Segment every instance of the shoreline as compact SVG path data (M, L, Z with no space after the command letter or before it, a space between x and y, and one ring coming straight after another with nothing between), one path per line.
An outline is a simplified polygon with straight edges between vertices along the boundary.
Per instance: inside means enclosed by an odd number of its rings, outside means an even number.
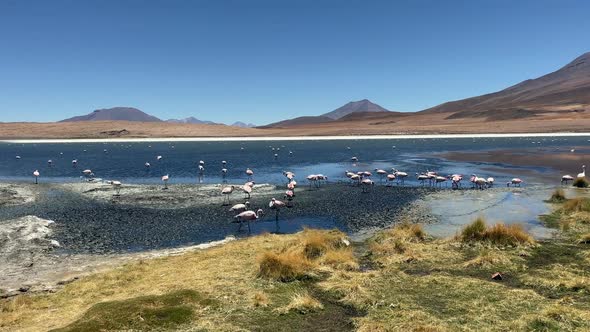
M515 138L538 137L571 137L590 136L590 132L558 132L554 133L520 133L498 134L430 134L406 135L402 134L396 135L377 135L323 136L255 136L215 137L172 137L150 138L73 138L65 139L61 138L55 139L0 139L0 143L25 144L64 143L93 143L116 142L213 142L218 141L222 142L233 141L281 141L304 140L308 141L323 140L369 140L392 139L438 139L461 138Z

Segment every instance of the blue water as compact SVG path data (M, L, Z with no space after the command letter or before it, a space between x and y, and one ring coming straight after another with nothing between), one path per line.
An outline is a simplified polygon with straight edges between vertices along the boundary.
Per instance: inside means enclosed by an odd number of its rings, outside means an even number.
M159 183L162 175L170 174L170 183L218 183L222 181L221 172L222 160L227 161L227 182L247 180L245 171L249 166L255 173L254 178L257 182L280 183L284 181L281 171L288 170L295 172L300 180L307 174L321 173L334 180L344 179L344 170L370 170L382 168L388 171L393 167L411 174L429 169L441 172L470 174L473 166L459 163L448 164L430 155L447 151L475 151L517 148L554 148L563 151L572 147L587 145L589 137L538 137L534 138L462 138L428 139L338 140L297 141L197 142L55 143L24 144L0 143L0 180L32 180L32 172L37 168L41 174L41 181L52 182L79 181L83 169L91 169L98 178L113 179L131 183ZM200 159L205 162L204 176L200 178L197 166ZM360 161L354 165L349 159L355 155ZM78 159L78 167L72 167L72 159ZM152 165L149 169L144 166L147 161ZM163 157L161 161L155 160L159 154ZM52 167L46 162L51 159Z

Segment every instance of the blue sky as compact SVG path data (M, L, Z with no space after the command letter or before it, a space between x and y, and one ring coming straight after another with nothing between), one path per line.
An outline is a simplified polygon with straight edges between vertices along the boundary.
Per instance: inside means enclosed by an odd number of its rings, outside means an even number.
M416 111L448 101L495 91L529 78L534 78L557 69L590 49L589 1L353 1L197 1L62 1L1 0L0 5L0 121L53 121L107 107L132 106L164 119L191 116L221 122L245 121L263 124L300 115L315 115L330 111L349 101L367 98L391 110Z

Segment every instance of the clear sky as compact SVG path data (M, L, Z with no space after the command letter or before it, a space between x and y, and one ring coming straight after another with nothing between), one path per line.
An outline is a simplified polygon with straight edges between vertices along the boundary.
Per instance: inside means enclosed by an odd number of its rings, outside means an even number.
M298 1L214 0L208 1L50 0L0 0L0 121L53 121L107 107L132 106L164 119L194 116L201 119L225 122L238 120L263 124L300 115L316 115L330 111L350 101L367 98L391 110L416 111L448 101L495 91L529 78L534 78L557 69L590 49L590 1L502 1L498 0L432 1L411 0L403 1Z

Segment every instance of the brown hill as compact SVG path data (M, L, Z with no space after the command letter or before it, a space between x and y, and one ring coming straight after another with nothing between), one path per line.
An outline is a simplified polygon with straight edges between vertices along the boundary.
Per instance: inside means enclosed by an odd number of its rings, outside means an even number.
M60 121L61 122L69 122L92 121L124 121L147 122L162 122L162 120L147 114L135 108L129 107L115 107L113 108L96 110L89 114L70 118Z
M588 52L556 71L538 78L524 81L501 91L480 96L445 103L435 107L422 111L422 113L449 113L447 119L474 118L483 118L487 121L507 120L534 117L551 113L573 113L590 111L590 52Z

